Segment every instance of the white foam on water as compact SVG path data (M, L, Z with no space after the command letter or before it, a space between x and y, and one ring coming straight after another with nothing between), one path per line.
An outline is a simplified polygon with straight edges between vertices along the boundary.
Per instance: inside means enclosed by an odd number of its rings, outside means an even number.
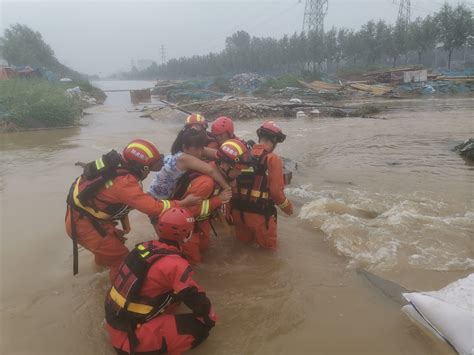
M302 185L297 187L286 187L285 190L285 194L286 194L299 197L308 198L315 198L319 196L317 192L311 190L313 185L307 184L306 185Z
M339 191L330 190L314 191L309 184L303 186L287 189L291 195L312 199L301 208L299 218L310 221L314 227L321 230L326 236L326 240L335 248L337 253L350 258L349 266L354 267L364 266L374 269L389 270L399 266L407 266L411 268L446 271L474 269L474 257L472 247L472 241L474 226L474 212L452 212L450 205L442 201L435 201L416 193L410 197L367 192L350 189Z

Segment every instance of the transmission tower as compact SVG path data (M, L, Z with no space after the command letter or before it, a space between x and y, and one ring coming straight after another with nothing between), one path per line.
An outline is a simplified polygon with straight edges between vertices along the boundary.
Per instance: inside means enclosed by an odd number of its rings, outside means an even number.
M166 62L166 54L164 45L161 45L161 56L162 64L165 64Z
M409 0L399 0L399 9L397 21L402 25L405 27L410 23L411 9L411 1Z
M327 13L328 9L328 0L306 0L304 16L303 25L303 31L307 34L313 31L317 31L324 32L324 19Z

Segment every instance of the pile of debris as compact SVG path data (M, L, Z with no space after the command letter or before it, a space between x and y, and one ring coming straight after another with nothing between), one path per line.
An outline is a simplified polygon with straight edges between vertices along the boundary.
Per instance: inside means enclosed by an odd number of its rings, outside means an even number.
M151 94L159 96L159 97L168 101L180 103L187 103L195 101L207 100L220 98L226 95L225 93L217 92L209 89L214 82L211 80L195 80L193 81L159 81L156 86L152 89Z
M474 161L474 139L472 138L467 140L463 143L458 145L454 148L454 151L456 151L465 158L469 160Z
M72 88L66 89L65 94L67 97L74 98L79 100L82 108L85 108L98 104L97 99L82 92L79 86L77 86Z
M405 83L413 81L416 82L427 81L427 70L423 66L419 65L412 66L407 66L388 69L375 71L371 71L362 75L368 81L380 83Z
M212 101L193 103L179 106L180 109L184 109L191 112L199 112L207 118L212 120L220 116L229 116L235 119L246 119L270 117L280 117L288 115L283 108L264 102L255 102L255 100L243 98L245 99L238 99L223 101Z
M434 74L429 72L421 66L409 66L369 72L357 77L352 75L349 80L344 82L340 80L336 83L328 81L315 81L310 83L300 82L300 84L316 93L326 95L329 93L336 95L340 98L354 98L356 91L362 92L372 96L380 97L381 96L398 98L409 97L416 95L435 94L468 94L474 92L474 73L468 70L462 72L448 71L441 71L441 74Z
M257 74L253 73L244 73L238 74L233 76L230 80L231 89L236 92L244 92L248 93L256 91L260 87L264 81L263 77Z
M165 119L169 114L170 110L182 112L198 112L204 115L207 119L213 120L220 116L228 116L238 120L258 118L283 117L300 118L312 118L321 116L342 117L364 117L375 118L372 116L380 112L380 108L371 105L353 106L336 106L321 102L305 102L297 98L293 98L289 100L265 100L247 97L234 97L229 100L214 100L178 105L170 105L163 107L151 108L152 112L146 114L146 116L155 119Z
M315 117L320 115L342 117L355 116L359 117L380 118L372 116L380 113L380 107L372 105L364 105L359 107L332 105L327 102L342 100L353 101L359 99L363 100L376 97L400 98L433 93L474 93L474 77L469 72L462 75L453 72L437 74L432 74L420 66L408 66L353 75L345 80L333 77L324 77L317 81L307 82L295 80L287 87L276 85L274 89L259 74L245 73L236 75L229 80L222 78L213 80L175 81L160 81L151 93L159 96L161 101L173 108L185 112L200 112L210 119L225 115L238 119L277 117ZM151 114L151 118L162 118L163 108L155 108ZM257 95L249 97L238 96L238 93L251 93ZM219 80L227 82L224 86L214 84ZM214 90L228 91L229 87L235 95Z

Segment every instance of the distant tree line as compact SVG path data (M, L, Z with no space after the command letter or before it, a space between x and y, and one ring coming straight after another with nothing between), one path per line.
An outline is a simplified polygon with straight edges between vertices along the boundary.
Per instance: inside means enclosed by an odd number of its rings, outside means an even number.
M337 71L341 66L348 67L366 67L364 68L412 63L421 63L423 55L431 54L437 48L441 47L446 52L448 68L450 67L453 53L462 48L474 48L474 24L472 11L465 5L461 4L455 7L445 3L439 12L416 20L410 23L401 22L391 25L382 20L368 22L358 30L334 27L326 32L296 33L291 36L285 36L281 39L252 37L245 31L238 31L225 40L226 48L219 53L173 59L162 65L153 64L145 70L140 71L134 68L129 72L120 74L122 78L133 79L171 78L201 76L215 76L241 72L286 72L307 70L318 71L330 67Z
M3 37L0 37L0 57L6 60L8 64L19 67L26 66L46 68L61 76L66 76L75 79L85 79L85 76L71 69L59 62L50 46L43 39L41 33L32 29L25 25L20 24L16 24L11 26L4 31Z

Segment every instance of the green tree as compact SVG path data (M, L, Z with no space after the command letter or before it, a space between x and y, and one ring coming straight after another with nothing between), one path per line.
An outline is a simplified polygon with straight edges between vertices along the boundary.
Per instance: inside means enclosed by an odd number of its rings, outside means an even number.
M377 58L379 49L378 49L376 37L376 26L375 22L371 20L367 24L363 25L359 33L361 37L361 41L360 45L362 45L363 50L366 56L368 65L375 63Z
M323 32L319 31L311 31L308 36L308 47L309 59L310 69L314 71L314 63L318 64L319 69L321 69L321 65L326 58L325 50L324 45L324 36Z
M3 58L7 61L9 65L20 66L31 66L44 67L62 76L67 76L73 79L82 80L86 79L83 75L75 71L60 63L55 56L54 52L48 44L44 42L40 33L34 31L27 26L19 24L15 24L4 31L4 35L0 40L0 52Z
M340 69L339 68L339 63L346 58L346 54L344 50L344 49L347 45L348 37L349 30L342 28L337 31L336 48L335 46L334 60L336 64L336 70Z
M358 33L352 30L347 33L345 42L343 44L343 56L352 62L352 65L356 65L357 61L362 59L366 51L364 47L364 39L360 31Z
M40 33L34 31L25 25L17 24L12 26L4 31L4 37L0 39L0 45L3 58L7 61L9 65L22 66L30 65L39 66L45 66L49 67L57 65L57 61L51 48L48 44L44 42Z
M466 45L468 40L469 36L473 35L473 21L472 12L466 5L462 4L453 9L449 4L445 3L440 11L436 16L436 20L439 30L439 40L443 43L443 47L446 52L448 52L448 68L450 68L452 55L453 51Z
M332 62L336 60L336 57L338 53L337 30L334 26L330 31L324 33L323 40L324 43L323 48L323 56L328 62Z
M423 53L424 53L435 48L437 42L438 32L435 20L432 16L428 15L425 19L418 18L413 22L409 25L409 46L410 50L417 52L418 56L418 63L420 64Z
M407 53L409 40L408 39L408 29L406 24L401 21L397 21L396 25L386 29L388 30L385 35L387 39L386 53L391 57L393 66L394 68L397 64L397 61L400 56Z
M248 49L249 46L251 41L251 37L250 36L247 32L243 31L238 31L231 36L226 38L225 43L226 41L226 48L229 50L237 50L239 51Z

